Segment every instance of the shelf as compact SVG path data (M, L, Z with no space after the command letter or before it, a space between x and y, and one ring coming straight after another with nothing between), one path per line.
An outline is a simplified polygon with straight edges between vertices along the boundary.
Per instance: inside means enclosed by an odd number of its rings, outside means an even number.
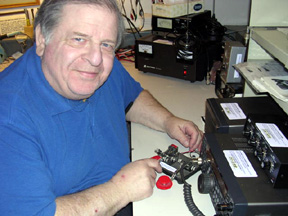
M251 38L255 40L259 45L269 53L279 60L282 64L283 63L286 68L288 68L288 35L274 28L273 29L267 28L253 28L251 31Z

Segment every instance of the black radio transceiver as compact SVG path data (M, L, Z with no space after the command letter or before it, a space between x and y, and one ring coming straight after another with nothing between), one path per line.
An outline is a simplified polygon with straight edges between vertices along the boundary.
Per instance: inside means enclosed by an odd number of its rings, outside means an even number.
M288 134L288 126L287 119L282 117L284 116L272 115L251 114L247 118L243 133L247 137L249 145L253 147L254 154L259 161L263 169L268 176L273 185L274 188L288 188L288 140L287 142Z
M200 193L208 193L210 196L217 215L226 216L253 216L257 215L262 216L266 215L273 216L282 216L287 215L288 209L288 188L277 189L272 187L269 179L261 167L259 161L254 155L253 148L247 144L247 139L241 134L226 134L214 133L208 134L206 133L202 148L201 156L203 161L201 167L202 173L199 177L198 182L198 189ZM243 162L242 171L247 173L248 169L245 169L246 163L250 164L251 172L256 171L252 176L237 176L233 169L242 166L238 166L238 164ZM233 157L233 153L245 156L245 157ZM227 158L227 153L232 153ZM233 164L229 164L232 160ZM241 160L244 158L247 160Z

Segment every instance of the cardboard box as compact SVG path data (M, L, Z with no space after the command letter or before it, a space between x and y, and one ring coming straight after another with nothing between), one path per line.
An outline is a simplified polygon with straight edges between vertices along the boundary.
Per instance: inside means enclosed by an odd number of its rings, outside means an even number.
M155 16L167 17L171 18L180 16L187 15L187 3L181 3L179 4L152 4L152 14ZM193 0L189 2L189 9L188 13L190 14L202 12L204 11L204 0Z

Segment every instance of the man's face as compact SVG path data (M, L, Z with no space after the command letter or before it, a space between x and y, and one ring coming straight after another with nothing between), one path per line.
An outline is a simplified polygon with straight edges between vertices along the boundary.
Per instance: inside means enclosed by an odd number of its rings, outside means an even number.
M87 98L106 81L113 67L114 53L117 37L117 29L118 22L115 14L105 8L97 6L73 4L64 6L62 19L53 32L52 37L48 44L45 44L45 40L40 30L39 25L36 29L36 43L37 47L36 52L42 59L42 69L47 80L50 84L58 93L67 98L77 100Z

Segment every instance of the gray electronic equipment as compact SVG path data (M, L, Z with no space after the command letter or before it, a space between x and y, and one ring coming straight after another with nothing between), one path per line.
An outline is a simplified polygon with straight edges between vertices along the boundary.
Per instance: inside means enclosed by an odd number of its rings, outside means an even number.
M233 68L233 65L244 62L244 61L246 54L246 48L243 44L238 41L226 41L225 44L224 48L223 65L223 69L221 72L221 76L222 80L226 83L240 83L241 81L241 77L239 73Z

